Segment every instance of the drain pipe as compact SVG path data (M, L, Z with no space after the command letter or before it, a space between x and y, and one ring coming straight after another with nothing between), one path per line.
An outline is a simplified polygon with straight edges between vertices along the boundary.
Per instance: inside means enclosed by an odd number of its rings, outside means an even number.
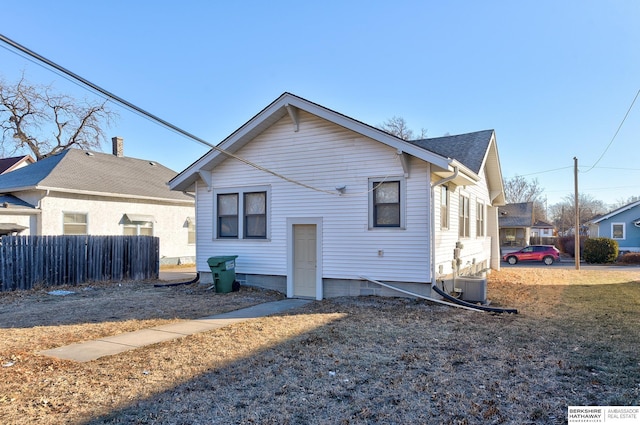
M408 291L364 276L359 277L368 281L379 285L383 287L403 293L414 297L424 299L436 303L440 304L464 309L479 312L483 312L483 310L472 304L467 305L457 304L452 303L436 299L419 294Z
M453 174L436 182L431 185L430 193L430 223L431 227L430 236L431 268L432 278L431 285L433 288L436 284L436 271L435 238L435 219L434 221L435 212L434 214L435 208L434 204L435 194L435 188L455 179L459 174L459 168L456 166L454 166Z
M199 281L200 274L201 273L197 272L195 278L189 281L182 282L168 283L163 284L163 283L154 284L154 287L171 287L183 285L187 285L195 283Z

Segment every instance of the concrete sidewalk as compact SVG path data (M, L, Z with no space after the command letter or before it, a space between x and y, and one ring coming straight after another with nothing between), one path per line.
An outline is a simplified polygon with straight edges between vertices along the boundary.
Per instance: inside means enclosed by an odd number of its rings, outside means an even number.
M312 300L294 299L286 299L278 301L269 302L238 310L218 315L205 317L198 319L169 324L99 339L38 352L40 354L61 359L85 362L135 349L143 346L180 338L185 336L220 328L254 318L266 316L282 312L308 304Z

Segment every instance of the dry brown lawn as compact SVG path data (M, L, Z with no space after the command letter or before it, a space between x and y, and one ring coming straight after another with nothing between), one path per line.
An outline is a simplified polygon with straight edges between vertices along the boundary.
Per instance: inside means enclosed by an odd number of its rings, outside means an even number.
M215 294L200 285L156 288L150 283L123 283L119 285L89 285L72 288L74 295L52 296L43 288L21 293L0 294L0 422L7 424L414 424L565 424L568 405L640 405L640 314L640 268L599 271L517 267L490 274L489 295L493 305L519 308L520 315L479 313L409 299L364 297L322 300L285 314L257 319L85 363L58 360L36 354L40 350L184 319L196 318L281 298L279 293L247 288L232 294Z

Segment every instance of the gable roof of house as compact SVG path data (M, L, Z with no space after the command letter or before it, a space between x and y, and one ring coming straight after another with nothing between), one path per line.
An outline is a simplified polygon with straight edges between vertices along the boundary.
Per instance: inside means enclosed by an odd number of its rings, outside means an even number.
M542 220L536 220L533 225L532 227L535 228L546 228L553 229L554 227L555 226L551 224Z
M21 166L25 166L33 163L36 161L29 155L25 155L21 156L5 158L0 158L0 174L4 174L20 167Z
M26 190L50 190L71 193L142 199L152 199L173 202L193 201L193 197L169 189L167 182L177 174L168 168L153 161L138 159L76 149L67 149L62 152L0 176L0 194Z
M36 210L36 207L12 195L8 194L0 195L0 214L4 213L8 213L17 210L15 209L28 210Z
M531 227L533 224L533 202L524 202L522 203L515 203L507 204L498 208L499 216L498 220L500 228L513 227Z
M633 202L612 211L606 214L599 216L595 218L590 221L591 224L597 224L605 220L617 215L621 213L640 206L640 200Z
M471 133L410 141L411 143L446 157L456 159L476 174L480 174L485 157L488 151L494 134L494 130L485 130Z
M431 163L433 172L442 177L449 177L457 167L460 175L454 181L459 184L473 184L479 180L478 172L468 167L468 163L479 170L478 161L484 165L489 157L497 171L489 181L492 199L498 204L504 203L502 181L493 130L477 135L478 143L474 145L474 152L468 155L479 154L479 161L462 160L453 156L445 155L424 147L419 143L406 141L384 131L292 94L285 92L241 127L171 180L170 185L173 190L188 190L199 178L210 184L205 173L212 170L228 157L228 153L233 154L256 136L287 115L291 118L294 131L297 131L297 120L298 110L303 110L319 117L396 149L399 154L407 154ZM484 144L485 151L479 148ZM493 151L487 148L493 146Z

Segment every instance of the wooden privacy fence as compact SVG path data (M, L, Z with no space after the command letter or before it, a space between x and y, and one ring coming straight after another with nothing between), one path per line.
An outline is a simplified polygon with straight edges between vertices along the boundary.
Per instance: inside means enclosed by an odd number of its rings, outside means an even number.
M29 289L38 284L52 286L68 284L73 285L88 282L157 279L159 272L159 238L149 236L96 236L83 235L79 236L3 236L0 240L0 278L2 291L11 291L21 289Z

